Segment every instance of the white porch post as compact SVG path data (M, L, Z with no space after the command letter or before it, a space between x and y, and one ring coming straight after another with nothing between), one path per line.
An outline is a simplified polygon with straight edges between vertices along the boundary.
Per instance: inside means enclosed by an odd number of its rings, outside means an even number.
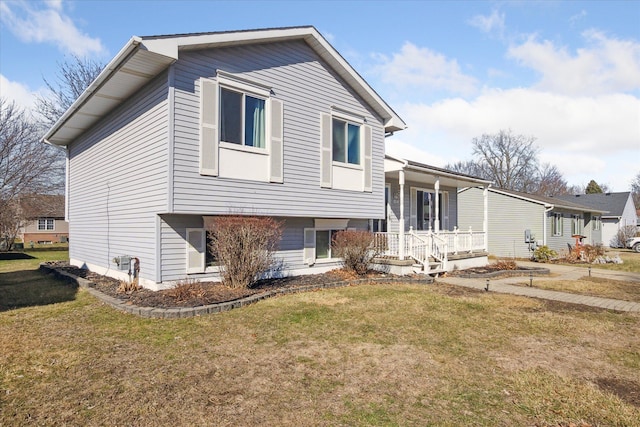
M400 196L399 201L400 205L399 214L399 238L398 242L399 246L399 253L398 251L399 260L404 260L405 252L405 229L404 206L404 191L405 177L404 170L399 170L399 178Z
M435 212L434 227L434 231L437 235L438 234L440 230L439 211L439 196L440 180L439 176L436 176L435 185L434 183L435 197Z
M488 185L483 188L483 222L484 242L484 250L488 252Z

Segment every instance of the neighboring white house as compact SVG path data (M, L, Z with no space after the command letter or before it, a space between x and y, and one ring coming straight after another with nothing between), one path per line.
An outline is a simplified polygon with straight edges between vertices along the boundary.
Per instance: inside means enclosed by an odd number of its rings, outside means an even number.
M536 247L544 245L558 252L568 249L568 245L575 245L577 241L594 245L602 243L602 225L601 216L604 211L579 204L559 199L494 188L488 188L488 250L490 254L501 257L529 258ZM460 211L472 213L475 206L478 213L483 201L483 190L471 187L458 190L458 205ZM460 216L458 223L460 228L471 227L478 230L482 224L481 214Z
M207 265L206 224L215 216L238 213L275 217L285 224L278 254L285 274L321 272L339 266L329 244L332 231L349 228L368 229L372 221L385 218L384 139L407 126L313 26L271 29L143 37L133 37L44 137L45 142L67 148L67 213L70 226L70 262L124 280L132 257L139 259L141 284L152 289L164 289L182 278L217 279L217 267Z
M637 226L637 215L632 196L630 192L619 192L615 193L607 193L585 194L565 196L557 196L557 198L573 202L599 210L606 211L602 216L602 243L607 246L617 246L617 233L621 228L629 226Z

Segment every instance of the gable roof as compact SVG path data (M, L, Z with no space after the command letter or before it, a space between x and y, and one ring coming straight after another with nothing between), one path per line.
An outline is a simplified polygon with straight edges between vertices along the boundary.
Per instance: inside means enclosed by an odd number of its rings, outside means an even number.
M105 115L179 59L179 51L260 43L268 43L292 40L302 40L336 71L373 109L384 121L385 131L389 133L405 129L407 125L393 110L328 42L313 26L264 29L138 37L134 36L129 41L63 115L47 132L43 138L43 142L63 146L67 145L92 126Z
M546 207L562 208L581 211L584 212L593 212L602 213L607 212L607 210L594 208L570 201L563 200L556 197L548 197L510 190L494 188L489 188L489 191L496 193L514 197L524 200L543 205Z
M597 209L608 212L608 213L602 217L622 217L626 205L630 197L630 192L620 192L618 193L603 193L591 194L569 195L555 196L560 199L574 202Z

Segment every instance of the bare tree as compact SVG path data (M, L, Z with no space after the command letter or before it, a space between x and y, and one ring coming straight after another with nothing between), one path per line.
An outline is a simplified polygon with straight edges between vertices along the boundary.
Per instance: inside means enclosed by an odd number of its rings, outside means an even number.
M496 134L484 134L479 138L473 138L472 143L475 160L491 180L500 188L526 192L531 190L534 184L538 163L537 157L538 149L534 146L535 138L531 136L516 135L510 130L501 130Z
M636 175L634 179L632 181L630 187L632 194L632 196L634 203L636 209L640 209L640 170Z
M39 125L13 102L10 103L0 97L0 211L6 223L10 212L16 209L18 197L28 193L52 193L59 192L63 187L64 163L59 150L39 141ZM0 229L8 229L8 222L5 228L5 224L0 224Z
M538 167L535 181L531 190L530 191L534 194L548 197L565 194L570 194L569 188L564 177L557 167L546 162Z
M55 82L51 82L45 78L44 81L49 90L48 95L38 96L36 101L35 110L45 126L51 127L84 91L98 75L104 67L104 65L93 60L81 58L73 55L72 59L58 64L59 68Z
M484 169L476 162L472 160L468 160L466 161L459 161L455 163L445 166L446 169L456 172L484 179L490 179L490 177L486 174Z

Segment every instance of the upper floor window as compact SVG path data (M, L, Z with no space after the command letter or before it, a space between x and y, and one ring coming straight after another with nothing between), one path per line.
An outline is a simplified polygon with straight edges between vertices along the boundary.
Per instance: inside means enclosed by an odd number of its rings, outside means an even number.
M220 92L220 141L252 147L261 148L266 148L265 123L265 99L260 98L249 94L221 87Z
M54 219L52 218L42 218L38 219L38 230L41 231L50 231L54 230Z
M358 165L360 164L360 125L354 124L337 118L333 118L332 123L332 153L333 161Z
M282 100L274 98L273 90L264 84L250 81L240 75L234 75L218 70L216 80L205 78L200 79L200 134L199 171L201 175L256 181L280 183L284 183L284 106Z

